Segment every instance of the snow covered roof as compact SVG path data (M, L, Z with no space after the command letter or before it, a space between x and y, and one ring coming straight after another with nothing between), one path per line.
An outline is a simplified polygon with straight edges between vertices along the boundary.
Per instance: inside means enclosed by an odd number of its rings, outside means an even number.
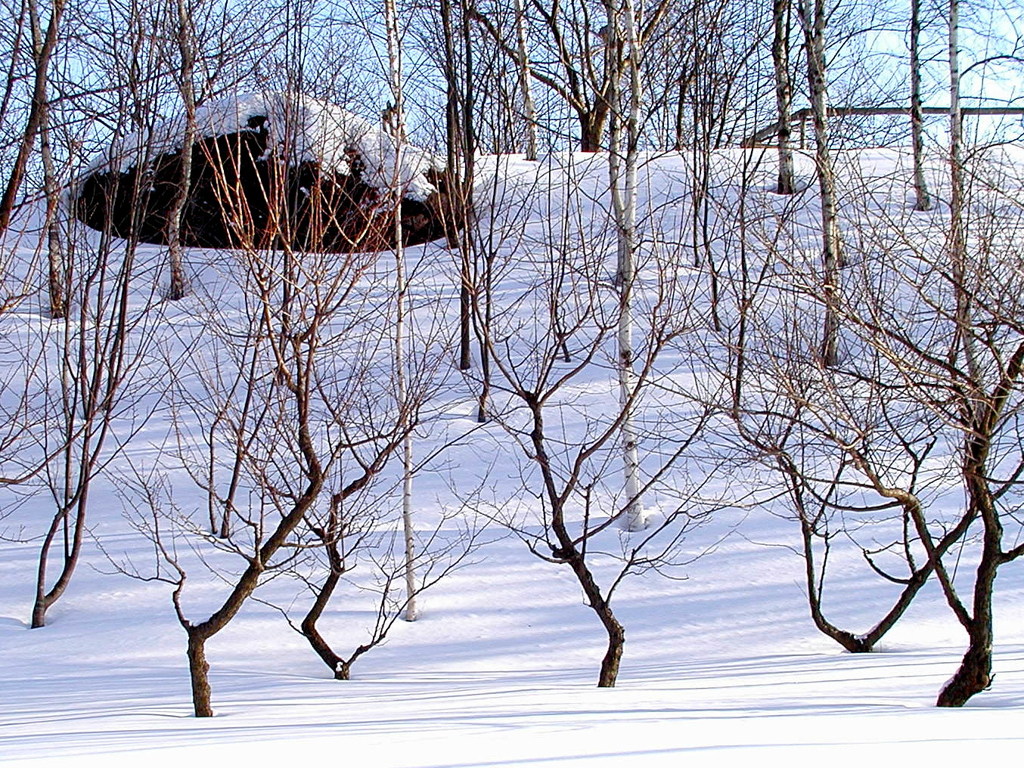
M311 97L278 92L231 96L206 103L196 109L197 140L238 132L268 130L269 136L268 151L276 150L292 164L314 161L345 174L350 173L354 152L362 162L362 178L365 183L379 189L390 189L396 179L397 142L394 137L362 118L339 107ZM101 170L121 171L123 166L134 164L142 149L148 146L150 157L176 152L181 149L186 123L184 114L158 122L152 132L134 133L117 140L103 157L92 165L90 172ZM424 176L428 169L441 170L444 166L433 154L408 144L402 144L397 179L405 190L405 197L422 201L437 189ZM249 121L264 116L265 121Z

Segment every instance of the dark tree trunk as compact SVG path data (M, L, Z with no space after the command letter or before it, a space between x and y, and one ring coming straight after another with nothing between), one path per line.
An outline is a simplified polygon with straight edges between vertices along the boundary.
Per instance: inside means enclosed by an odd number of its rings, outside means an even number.
M903 615L933 573L938 570L942 573L941 559L953 545L965 536L976 515L965 515L935 543L928 530L923 509L916 495L896 489L878 489L881 494L901 504L906 516L913 521L916 533L928 554L928 558L920 567L909 561L912 573L903 583L903 590L888 612L869 630L862 634L855 634L839 628L826 617L822 605L821 581L824 577L824 563L820 569L816 562L815 545L817 520L809 513L804 500L803 477L792 458L783 452L777 460L779 468L786 478L801 526L803 553L805 564L805 581L812 620L819 630L851 653L865 653L873 651L875 646Z
M962 660L961 665L953 677L942 689L936 703L940 707L962 707L972 696L989 688L992 681L992 635L990 619L986 626L981 626L970 631L970 645Z
M582 556L579 559L579 568L575 562L573 568L583 588L591 607L598 616L608 636L608 645L600 667L598 687L614 687L616 682L624 647L625 637L624 628L614 615L609 604L604 598L589 569L584 566Z
M818 575L815 563L813 542L814 536L814 525L801 510L800 517L804 554L806 587L808 591L808 601L812 619L818 630L839 644L847 651L853 653L871 652L873 644L866 643L864 639L837 627L825 618L822 608L818 583Z
M313 604L302 621L300 628L313 650L330 669L337 680L349 680L351 665L361 652L347 660L338 655L318 630L317 624L332 597L341 578L346 571L345 565L338 544L339 531L341 527L338 511L342 498L339 494L332 499L331 519L326 529L313 529L323 544L330 566L330 573L318 590Z
M974 695L987 689L992 683L993 607L994 584L1000 566L1020 556L1024 551L1018 547L1008 553L1002 550L1004 530L997 505L998 501L991 488L987 460L1009 396L1017 385L1024 367L1024 344L1020 344L1009 360L999 384L988 398L964 407L972 416L966 441L964 461L964 479L970 506L968 519L981 519L984 526L980 561L976 569L972 609L970 618L957 612L969 635L969 646L955 675L943 688L937 700L937 707L960 707ZM952 592L945 583L948 601Z
M936 705L942 707L961 707L974 695L988 689L992 681L992 651L993 647L992 600L1000 556L1001 526L993 531L990 525L991 520L985 519L986 528L981 561L977 569L973 603L973 616L968 627L969 646L956 673L940 692Z
M211 703L211 691L208 678L209 666L205 654L205 644L208 634L199 631L193 627L185 627L188 634L188 644L187 653L189 664L194 712L196 717L211 717L213 713Z
M264 566L285 543L317 498L322 488L323 477L319 464L313 456L305 416L301 416L299 430L303 453L312 466L306 470L310 476L310 484L251 559L220 608L204 621L194 625L186 621L175 596L179 620L189 636L188 655L192 684L193 701L196 717L207 717L212 715L211 698L208 676L208 666L205 656L205 642L227 626L255 590L264 571Z
M471 344L472 306L470 258L467 247L463 246L461 257L460 315L459 369L465 371L472 366ZM466 232L463 238L471 236Z
M80 489L78 499L56 513L41 546L37 573L36 594L30 626L34 629L45 626L46 613L51 606L59 600L66 590L76 569L82 548L85 523L85 513L88 496L88 487ZM49 553L62 526L65 530L65 542L63 562L60 574L48 592L46 587ZM73 533L69 541L66 531L72 520L72 506L75 510Z
M993 614L992 604L994 585L999 566L1003 560L1002 546L1003 530L988 484L985 464L990 447L989 435L997 417L999 405L988 409L988 418L977 419L975 425L976 433L969 438L965 463L966 485L970 502L976 513L971 518L980 517L984 525L981 558L976 571L971 620L967 623L969 646L956 673L941 691L936 704L942 707L961 707L974 695L988 689L992 680ZM1010 363L1008 375L1013 380L1019 375L1022 356L1019 350Z
M525 399L532 412L533 420L531 440L544 483L547 498L551 506L550 526L559 546L552 554L571 568L586 597L589 607L595 612L605 629L608 639L608 646L599 671L598 687L614 687L617 677L624 646L624 629L615 616L609 601L602 592L586 562L585 549L579 548L567 529L564 514L564 500L568 494L567 490L560 494L556 488L555 477L550 464L545 445L544 424L541 406L534 395L528 394ZM582 545L585 548L585 538Z
M335 679L342 680L349 680L350 665L337 655L320 633L316 625L328 603L340 579L340 573L333 570L318 591L314 603L301 623L302 634L307 640L314 651L333 672Z
M598 688L614 687L616 682L624 647L625 635L624 628L615 616L608 601L604 597L600 588L586 564L582 553L574 551L569 563L583 590L589 606L597 615L607 633L608 641L607 649L601 664L598 681Z
M477 259L474 238L474 229L476 224L474 207L475 155L477 147L475 116L473 45L470 22L473 5L469 0L462 0L461 4L464 69L464 81L462 111L462 133L463 147L462 152L463 172L461 197L464 208L465 227L462 240L464 278L460 300L465 325L464 336L468 339L471 325L471 292L473 287L471 275ZM465 371L471 364L470 356L464 353L461 361ZM461 351L465 353L468 347L468 340Z
M597 110L592 111L579 113L579 118L581 130L581 144L580 148L582 152L600 152L606 119L606 115L602 112Z

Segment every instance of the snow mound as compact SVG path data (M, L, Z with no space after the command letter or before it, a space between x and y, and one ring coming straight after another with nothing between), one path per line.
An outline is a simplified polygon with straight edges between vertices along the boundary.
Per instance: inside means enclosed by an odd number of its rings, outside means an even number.
M267 153L279 155L291 166L312 161L347 175L352 173L354 163L359 163L363 182L380 190L401 187L406 198L422 202L437 189L426 178L427 171L443 171L443 164L431 152L402 143L401 148L393 136L363 118L339 107L308 96L278 92L265 92L226 97L204 104L196 109L196 141L234 133L268 131L269 139ZM187 117L182 114L157 122L151 131L135 132L114 141L105 157L95 162L88 172L122 172L125 166L135 166L160 156L181 152Z

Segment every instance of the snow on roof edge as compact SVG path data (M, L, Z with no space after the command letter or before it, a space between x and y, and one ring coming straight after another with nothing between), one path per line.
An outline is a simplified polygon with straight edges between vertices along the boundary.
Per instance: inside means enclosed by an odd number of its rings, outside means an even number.
M230 96L205 103L196 109L197 140L244 131L268 130L270 151L276 151L292 165L312 161L345 174L351 173L354 152L362 162L362 179L369 185L381 190L393 188L395 180L404 191L404 197L422 201L437 189L424 177L427 170L443 168L438 158L426 150L403 143L396 175L397 142L394 137L363 118L332 104L309 96L270 91ZM157 121L152 131L136 132L116 140L88 169L86 176L99 171L121 172L125 165L135 165L145 149L149 158L181 151L186 122L184 114ZM266 117L261 127L251 127L248 122L255 117Z

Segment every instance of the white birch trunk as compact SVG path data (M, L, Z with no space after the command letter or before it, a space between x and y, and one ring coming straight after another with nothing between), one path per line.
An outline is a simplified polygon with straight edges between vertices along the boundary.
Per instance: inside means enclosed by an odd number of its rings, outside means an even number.
M948 40L950 95L950 120L951 228L952 248L957 262L964 247L963 218L963 121L960 94L960 73L958 53L959 0L949 0L949 23Z
M628 108L623 116L620 75L616 73L612 78L609 98L612 106L609 136L609 165L610 187L617 233L617 283L619 290L619 308L617 333L619 390L622 419L620 428L624 467L624 492L626 501L623 524L627 530L634 531L644 527L640 489L638 447L633 415L637 385L634 367L632 295L635 281L637 179L639 116L642 95L640 77L641 55L637 32L636 15L633 0L607 3L609 22L609 37L614 43L623 42L626 56L624 71L628 74Z
M960 94L959 41L959 0L949 0L949 28L948 37L950 92L950 230L949 251L956 294L956 329L957 341L951 350L951 355L957 355L959 347L963 349L969 373L975 381L981 381L982 375L972 332L971 286L967 285L967 248L964 197L963 139L963 118Z
M820 353L820 359L827 368L838 363L838 316L836 306L840 266L842 262L841 246L829 125L825 38L827 18L826 0L799 0L799 14L806 45L809 87L816 138L816 169L820 193L823 251L823 280L822 291L825 304L825 314Z
M915 209L919 211L927 211L933 208L925 177L923 158L924 151L923 118L921 92L921 75L920 48L921 22L920 23L921 0L911 0L910 70L911 96L911 117L915 196Z
M64 319L67 314L67 298L65 294L66 277L65 273L66 267L60 233L60 190L52 152L49 114L50 108L45 77L38 92L41 97L39 108L39 128L41 156L43 166L46 203L45 231L47 240L48 268L48 286L51 319ZM28 5L35 67L44 66L44 42L37 2L29 0Z
M395 164L392 182L393 203L395 207L394 222L396 281L395 361L398 407L400 411L400 428L405 431L402 454L403 477L402 490L402 517L405 561L404 574L406 592L405 621L417 620L415 558L415 535L412 517L412 495L413 449L406 364L406 341L407 285L402 237L401 204L404 192L401 181L401 167L405 128L404 120L403 81L400 40L395 0L385 0L385 18L387 41L389 77L394 106L395 136Z
M169 215L167 237L169 252L170 283L167 298L175 302L187 294L187 282L184 275L183 250L181 239L181 221L189 195L192 173L192 148L196 138L196 101L193 80L195 54L190 26L189 11L184 0L176 0L177 22L177 41L181 58L180 77L180 88L186 119L181 156L181 171L179 185Z
M537 160L537 125L536 112L532 96L530 70L530 62L527 44L525 21L522 0L514 0L514 6L517 42L519 77L519 84L523 99L525 118L527 126L527 137L526 158L529 162Z
M773 21L774 31L772 47L772 55L775 77L776 100L778 113L778 145L779 167L777 190L779 194L790 195L795 192L793 151L791 140L792 129L791 118L792 84L790 76L789 51L790 44L789 25L790 0L773 0Z

